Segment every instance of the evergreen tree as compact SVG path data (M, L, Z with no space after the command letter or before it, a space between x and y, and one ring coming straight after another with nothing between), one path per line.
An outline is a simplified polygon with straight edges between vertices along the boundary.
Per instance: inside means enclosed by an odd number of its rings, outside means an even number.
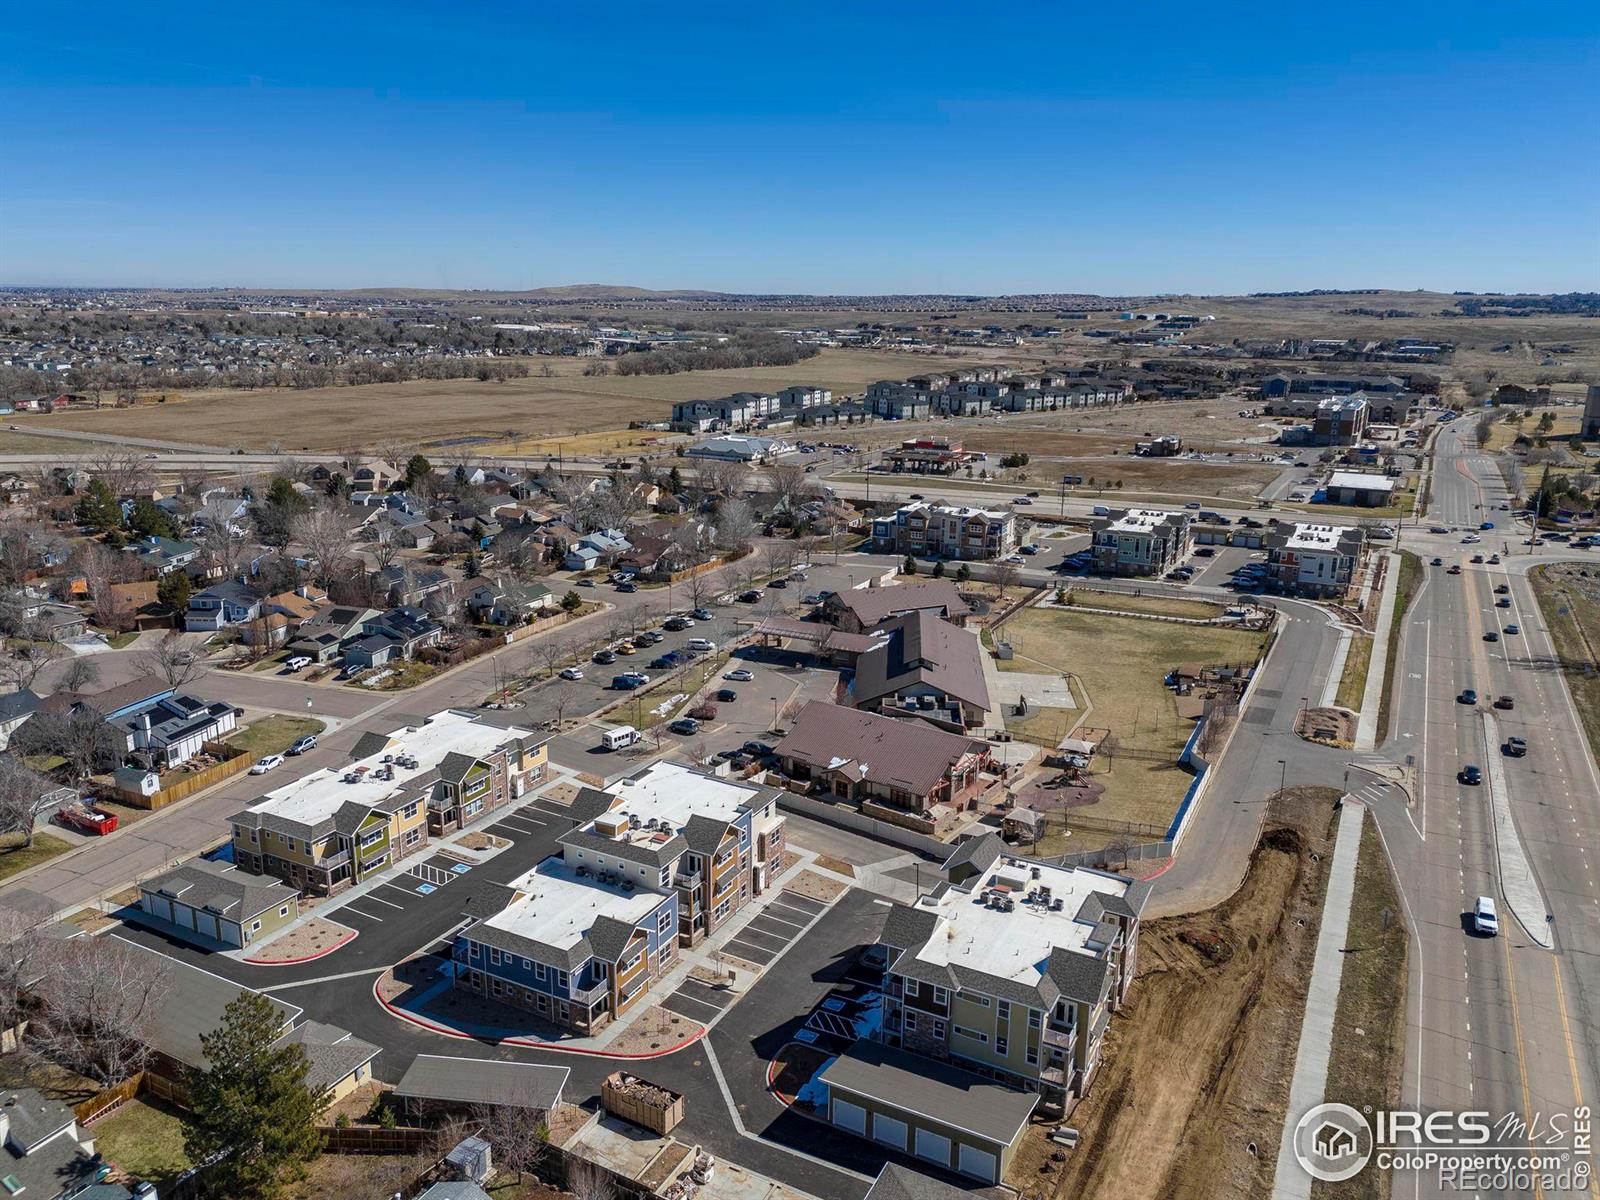
M681 472L678 466L674 465L668 473L668 491L674 495L678 495L682 493L684 487Z
M283 1193L287 1184L305 1178L307 1165L318 1156L323 1142L315 1124L326 1094L307 1085L310 1064L299 1044L273 1046L282 1030L282 1012L260 993L245 992L226 1006L221 1027L200 1039L208 1070L189 1073L190 1110L184 1117L185 1152L195 1162L217 1159L206 1175L210 1193L236 1200L268 1200Z
M571 612L582 605L582 600L578 593L574 590L569 590L563 596L560 602L560 606L564 611Z
M939 560L935 562L932 571L932 577L936 579L944 578L946 571L944 560Z
M417 453L412 456L406 464L404 478L404 486L408 488L415 486L417 481L431 474L433 470L432 464L423 454Z
M901 574L914 577L917 573L917 565L916 561L912 555L907 554L904 559L901 568Z
M92 480L77 503L75 516L80 524L96 532L104 533L119 527L122 522L122 513L116 497L104 481L97 478Z
M972 573L968 564L962 561L957 570L956 577L958 582L964 583L970 581Z
M169 513L147 497L140 497L134 504L129 514L127 523L130 530L141 536L158 536L170 538L176 537L177 529L172 517Z
M158 582L157 595L160 602L172 611L181 612L185 610L193 591L192 583L184 570L178 569L164 574Z

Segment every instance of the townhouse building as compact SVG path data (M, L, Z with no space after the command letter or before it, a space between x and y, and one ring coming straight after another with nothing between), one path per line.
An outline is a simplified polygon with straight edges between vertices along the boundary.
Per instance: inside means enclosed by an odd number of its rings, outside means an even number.
M943 882L916 903L892 907L881 938L890 952L879 1038L888 1045L931 1059L956 1062L965 1069L1023 1091L1038 1092L1066 1108L1088 1091L1099 1065L1103 1038L1113 1013L1122 1005L1136 972L1140 916L1151 889L1148 883L1090 869L1057 866L1013 854L997 834L965 841L942 867Z
M548 740L526 730L491 726L462 711L446 710L417 725L386 734L367 733L356 743L349 766L320 770L270 792L230 819L235 860L243 870L277 877L311 894L334 894L419 851L431 837L453 831L518 798L545 774Z
M888 516L873 519L873 536L875 547L879 552L980 561L994 560L1014 552L1017 545L1017 520L1010 510L995 510L915 500Z
M1361 528L1304 522L1280 523L1266 530L1263 543L1266 553L1268 579L1282 590L1299 595L1318 598L1336 598L1344 596L1352 584L1364 541Z
M471 921L455 938L456 985L529 1011L563 1028L580 1034L594 1032L632 1007L675 960L678 948L698 944L771 886L782 863L786 827L774 790L710 776L676 763L658 762L615 784L611 790L584 789L571 804L577 826L560 839L561 851L466 913Z
M1192 539L1192 521L1185 512L1148 509L1114 510L1092 524L1092 552L1095 569L1103 574L1126 576L1159 576L1177 566L1190 551Z
M784 410L784 402L780 394L742 392L718 399L674 402L670 424L675 431L702 432L718 428L741 428L780 415ZM798 402L808 393L815 393L820 389L806 388L785 389L790 393L791 411L815 405Z
M1319 401L1313 417L1312 438L1316 444L1332 446L1351 446L1361 442L1368 424L1371 409L1364 393L1355 393L1347 396L1327 397Z

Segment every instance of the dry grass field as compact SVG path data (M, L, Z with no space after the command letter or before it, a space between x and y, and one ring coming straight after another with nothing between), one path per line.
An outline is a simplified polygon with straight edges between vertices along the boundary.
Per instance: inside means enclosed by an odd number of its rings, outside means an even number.
M37 421L59 427L257 450L277 444L285 451L333 451L394 436L400 432L417 442L475 435L491 439L485 450L509 444L508 431L520 439L541 439L625 428L630 421L666 419L673 400L717 397L743 390L767 390L809 382L843 392L859 392L871 381L915 370L904 355L858 350L829 350L795 366L631 377L582 377L580 360L552 359L557 375L496 382L428 381L287 391L198 391L175 403L11 418L21 432Z

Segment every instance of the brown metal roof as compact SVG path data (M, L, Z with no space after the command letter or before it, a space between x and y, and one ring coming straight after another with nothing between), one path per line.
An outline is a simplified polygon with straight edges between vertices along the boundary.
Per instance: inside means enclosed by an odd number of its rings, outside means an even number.
M871 714L815 700L801 709L789 732L775 747L778 757L794 759L817 771L842 773L849 778L906 790L919 797L928 795L964 756L985 751L982 741L947 733L922 723Z
M872 648L858 656L854 686L856 704L866 704L914 686L925 686L981 709L989 709L989 697L984 677L978 639L974 633L946 622L930 611L922 610L888 619L873 629Z

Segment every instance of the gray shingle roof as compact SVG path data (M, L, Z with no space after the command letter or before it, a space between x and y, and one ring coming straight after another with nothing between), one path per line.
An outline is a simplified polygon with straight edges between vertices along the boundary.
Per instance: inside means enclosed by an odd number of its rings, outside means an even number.
M682 835L689 848L698 854L707 855L714 855L722 843L731 834L730 826L725 822L700 814L692 814L683 827Z
M595 957L607 963L615 964L622 958L636 934L642 932L634 926L604 915L596 917L586 936Z
M826 1085L878 1101L886 1108L904 1110L951 1126L1007 1147L1019 1136L1040 1099L1039 1094L1012 1090L970 1072L873 1041L858 1041L819 1076Z
M490 1104L544 1110L552 1108L558 1103L570 1072L569 1068L492 1060L420 1054L411 1064L394 1090L401 1097L467 1104Z
M1045 974L1054 984L1062 996L1075 1001L1090 1004L1097 1003L1104 991L1109 965L1105 960L1055 947L1046 963Z
M947 878L951 877L953 869L969 867L980 873L988 870L1008 848L999 834L989 833L979 837L967 839L958 844L957 849L942 863L942 869Z
M282 1046L292 1044L300 1045L310 1065L306 1084L314 1091L333 1086L376 1057L380 1051L379 1047L355 1037L347 1031L338 1027L308 1020L278 1039L275 1045Z
M194 908L207 908L234 921L246 921L269 909L295 899L299 894L296 889L272 878L241 872L229 865L204 859L195 859L160 876L144 881L140 889L146 892L157 892Z
M884 944L901 950L918 948L926 942L937 926L937 918L934 913L904 904L896 904L891 908L879 939Z
M935 1178L916 1170L893 1163L885 1163L863 1200L973 1200L973 1192Z

